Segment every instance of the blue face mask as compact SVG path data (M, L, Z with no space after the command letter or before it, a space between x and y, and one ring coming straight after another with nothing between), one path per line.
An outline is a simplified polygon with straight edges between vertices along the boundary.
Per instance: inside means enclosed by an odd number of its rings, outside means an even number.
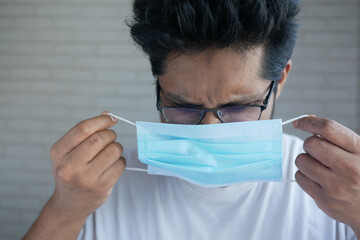
M228 186L243 182L258 181L282 181L282 120L263 120L257 121L201 125L187 125L143 122L136 122L138 149L138 156L141 162L148 165L147 173L151 174L170 176L174 176L204 187L219 187ZM126 120L112 114L108 114L121 120Z

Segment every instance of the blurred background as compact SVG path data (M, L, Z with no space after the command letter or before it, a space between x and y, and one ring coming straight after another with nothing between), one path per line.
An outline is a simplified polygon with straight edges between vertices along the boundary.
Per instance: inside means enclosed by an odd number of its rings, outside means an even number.
M51 165L48 152L52 144L70 128L81 120L100 114L103 110L107 110L133 121L158 121L158 114L155 107L154 80L151 74L149 62L141 51L133 45L129 35L129 30L124 22L131 17L131 0L0 0L0 238L4 240L11 239L19 239L28 229L53 191L54 183L51 173ZM356 0L303 0L302 12L299 17L300 29L298 43L293 56L293 68L285 90L277 103L276 117L284 120L304 114L314 114L318 116L332 118L360 134L360 29L360 2ZM135 129L130 125L119 123L114 129L118 134L119 141L128 149L136 146ZM293 130L291 126L286 126L284 131L304 138L308 135Z

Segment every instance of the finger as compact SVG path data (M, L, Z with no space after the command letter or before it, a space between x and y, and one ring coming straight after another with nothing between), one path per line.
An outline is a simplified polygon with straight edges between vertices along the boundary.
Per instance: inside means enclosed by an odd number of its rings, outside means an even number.
M310 155L304 153L299 155L298 156L295 161L295 164L301 173L303 174L308 178L317 183L323 187L327 183L323 181L329 178L328 177L331 173L331 172L328 168L318 161L310 156Z
M102 178L105 181L111 186L113 186L121 175L122 175L126 167L126 162L125 158L121 157L116 161L103 173Z
M304 142L303 147L306 153L310 155L315 159L319 161L324 165L330 168L335 171L343 166L345 161L350 161L352 154L333 144L325 139L315 136L307 138Z
M105 148L111 143L115 141L117 136L116 135L116 134L113 130L107 129L95 133L86 139L69 153L67 155L66 160L72 159L76 162L73 164L78 164L87 163L89 162Z
M315 117L305 117L294 122L294 127L301 130L312 133L312 134L319 135L324 138L336 145L347 151L354 153L360 153L360 136L359 136L351 130L340 124L332 120L328 119L321 118Z
M101 175L118 160L121 156L123 152L123 148L121 144L117 142L114 142L107 145L90 163L89 161L89 167L95 171L97 175Z
M319 201L321 194L322 196L322 191L323 191L320 185L309 178L305 175L299 171L297 171L295 175L295 178L300 187L311 197L316 201Z
M86 120L79 123L71 129L53 145L52 150L52 155L58 157L64 156L65 154L69 152L86 139L91 135L98 131L106 129L116 124L117 120L108 115L102 115Z

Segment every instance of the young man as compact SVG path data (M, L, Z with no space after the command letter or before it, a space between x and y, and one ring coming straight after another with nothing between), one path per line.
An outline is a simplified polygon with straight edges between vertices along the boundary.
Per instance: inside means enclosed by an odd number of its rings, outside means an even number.
M315 134L303 142L289 135L283 135L283 179L291 179L295 176L297 183L285 182L248 182L220 188L205 188L175 177L149 175L145 173L124 171L125 165L122 146L116 142L116 134L108 128L116 124L116 120L105 114L80 122L53 145L51 152L56 187L53 195L24 239L244 239L297 239L306 240L355 239L360 236L360 137L347 128L331 120L314 117L307 117L293 123L295 128ZM276 99L280 96L292 66L291 58L296 36L296 23L294 19L299 10L299 2L294 0L255 0L179 1L136 0L134 4L134 21L130 24L132 37L149 56L153 73L157 80L157 105L162 122L182 124L220 124L228 122L254 121L271 119ZM134 151L125 153L128 167L145 167L140 164Z

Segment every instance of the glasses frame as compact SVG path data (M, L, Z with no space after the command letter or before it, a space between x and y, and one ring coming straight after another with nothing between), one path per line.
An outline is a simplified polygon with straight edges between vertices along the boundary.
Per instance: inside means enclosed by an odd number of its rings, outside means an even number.
M259 116L257 120L260 120L263 111L267 109L272 93L276 85L276 81L272 81L272 82L269 87L269 91L263 102L263 105L242 105L227 107L223 107L211 109L206 109L192 108L173 106L161 106L162 104L160 96L160 92L162 91L160 85L158 85L159 88L157 92L157 99L156 106L157 110L161 113L165 120L170 123L166 117L164 113L164 109L170 108L173 109L179 108L184 109L188 109L199 110L200 116L200 118L198 122L193 124L196 125L200 124L203 118L207 112L212 112L216 113L217 116L221 123L224 123L219 113L219 110L224 109L242 107L259 107L261 110ZM180 124L182 123L177 123Z

